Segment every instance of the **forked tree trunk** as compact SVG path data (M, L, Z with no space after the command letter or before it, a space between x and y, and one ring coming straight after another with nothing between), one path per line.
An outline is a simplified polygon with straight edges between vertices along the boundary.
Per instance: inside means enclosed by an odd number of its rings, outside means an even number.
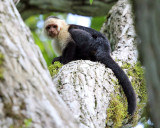
M1 75L0 88L0 128L16 128L28 126L31 122L31 128L62 128L66 127L71 128L78 128L78 123L74 119L71 114L69 110L58 94L49 74L46 64L43 58L39 48L34 43L31 34L30 30L26 26L22 20L12 0L0 0L0 64L0 71Z

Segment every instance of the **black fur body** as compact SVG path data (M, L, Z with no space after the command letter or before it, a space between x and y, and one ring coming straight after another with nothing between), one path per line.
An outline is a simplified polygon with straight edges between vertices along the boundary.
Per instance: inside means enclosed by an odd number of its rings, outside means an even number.
M136 96L133 88L127 76L124 72L118 65L111 57L110 54L111 50L110 49L110 45L108 40L104 35L97 31L90 28L85 27L76 25L69 25L68 32L70 33L72 40L68 40L67 44L63 50L62 54L60 57L54 58L53 63L56 61L60 61L61 63L65 64L71 61L76 60L86 60L97 61L104 64L104 65L112 70L119 81L119 83L122 87L127 98L128 104L128 113L131 115L133 115L135 111L136 107Z

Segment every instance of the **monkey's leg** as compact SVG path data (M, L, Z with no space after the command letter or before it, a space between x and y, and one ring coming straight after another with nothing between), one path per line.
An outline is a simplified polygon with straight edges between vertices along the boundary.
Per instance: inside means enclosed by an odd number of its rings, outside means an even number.
M53 65L55 61L57 61L61 62L61 56L59 57L57 57L53 59L52 63Z
M76 45L75 42L69 42L63 51L60 61L61 63L65 64L69 62L74 60L75 56L76 49Z

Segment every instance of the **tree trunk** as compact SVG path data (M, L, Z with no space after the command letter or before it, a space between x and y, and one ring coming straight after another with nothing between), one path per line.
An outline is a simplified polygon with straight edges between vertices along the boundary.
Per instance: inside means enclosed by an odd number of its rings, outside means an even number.
M117 0L94 0L92 5L90 5L89 0L45 0L47 1L41 0L21 0L19 4L17 6L21 14L24 19L32 15L38 14L42 13L41 14L53 12L71 13L76 14L88 16L105 16L109 10L112 6Z
M138 55L136 46L137 44L137 39L136 41L137 36L135 31L133 19L133 15L131 5L129 2L129 0L119 0L112 8L109 12L107 16L107 19L103 26L101 30L102 33L106 34L110 42L112 50L113 50L113 57L119 61L119 60L122 61L133 64L137 62L137 59ZM121 61L120 63L122 63Z
M44 128L79 128L78 124L72 116L69 110L59 96L53 84L47 68L46 64L38 47L34 43L31 37L31 33L22 20L12 0L3 1L5 0L0 0L0 81L0 128L14 128L21 127ZM31 126L27 125L31 124Z
M135 0L133 5L136 17L135 19L136 23L136 28L140 37L141 41L139 44L139 49L141 57L142 62L146 69L146 76L148 91L149 96L149 100L151 112L150 112L154 122L156 128L159 128L160 126L159 120L160 118L160 110L159 112L160 104L160 69L159 71L160 63L160 17L160 2L157 0L156 1L144 0L143 1Z

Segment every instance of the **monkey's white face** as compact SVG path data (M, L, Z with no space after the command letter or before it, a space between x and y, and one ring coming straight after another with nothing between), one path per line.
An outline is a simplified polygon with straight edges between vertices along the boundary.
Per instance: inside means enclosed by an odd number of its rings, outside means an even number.
M50 24L45 28L47 32L47 34L48 36L52 38L55 38L58 34L59 33L57 29L58 26L55 24Z
M45 20L45 26L44 27L46 28L44 28L48 37L53 38L57 37L60 31L60 27L61 27L59 20L59 19L50 18L50 20L49 18L46 22Z
M57 47L55 48L59 50L58 51L62 52L66 45L67 45L69 39L70 41L71 39L69 31L68 33L69 25L63 20L59 19L50 17L50 18L47 19L44 24L44 34L48 36L48 37L52 39L57 39L53 42L55 42L55 46L53 47Z

